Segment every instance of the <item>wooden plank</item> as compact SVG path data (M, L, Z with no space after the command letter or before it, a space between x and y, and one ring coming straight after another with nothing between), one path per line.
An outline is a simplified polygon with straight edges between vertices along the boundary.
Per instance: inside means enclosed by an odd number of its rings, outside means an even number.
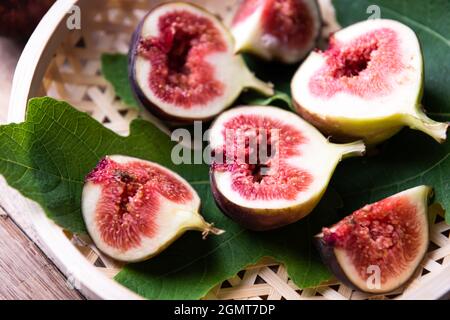
M78 291L72 288L70 284L54 265L49 261L43 253L17 226L9 217L3 215L6 213L0 207L0 214L3 214L0 220L0 299L25 299L29 300L54 299L74 299L78 300L83 298Z

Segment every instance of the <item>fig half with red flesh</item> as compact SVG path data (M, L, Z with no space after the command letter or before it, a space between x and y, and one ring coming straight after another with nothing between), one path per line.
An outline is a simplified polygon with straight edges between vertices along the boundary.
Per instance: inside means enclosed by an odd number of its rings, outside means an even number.
M289 64L298 62L306 56L315 46L320 36L322 24L320 10L316 0L243 0L237 10L232 23L232 32L236 42L236 52L250 52L266 60L276 60Z
M187 230L197 230L203 232L205 237L209 232L219 234L223 232L205 221L199 213L200 205L200 198L192 187L183 178L166 168L154 163L135 158L118 155L104 157L87 177L82 194L82 212L87 229L96 246L104 253L117 260L128 262L142 261L156 255L167 247Z
M324 261L341 281L354 288L369 293L388 293L404 285L412 276L418 267L426 252L429 244L428 203L433 190L427 186L420 186L402 192L370 205L368 205L348 216L330 228L324 228L322 233L316 236L316 243Z
M232 109L223 113L215 120L210 131L210 146L213 153L213 159L210 169L210 176L213 195L220 209L227 215L248 229L257 230L269 230L295 222L310 213L319 201L325 191L336 165L344 158L363 154L366 146L360 141L349 144L339 145L330 143L319 131L295 114L275 107L246 106Z
M292 80L291 89L294 103L299 114L326 134L340 140L364 139L367 144L376 144L389 138L405 126L425 132L436 140L442 142L446 139L447 123L439 123L427 117L423 111L421 104L423 89L423 60L419 41L413 30L397 21L380 19L360 22L339 31L331 37L329 49L323 52L313 51L300 67Z
M129 74L135 94L142 105L161 118L178 122L191 122L195 120L206 120L210 119L232 104L245 88L253 88L267 95L273 95L272 86L259 80L250 72L241 56L234 54L234 46L231 34L215 16L201 8L187 3L174 2L157 6L143 19L133 36L132 45L129 55Z

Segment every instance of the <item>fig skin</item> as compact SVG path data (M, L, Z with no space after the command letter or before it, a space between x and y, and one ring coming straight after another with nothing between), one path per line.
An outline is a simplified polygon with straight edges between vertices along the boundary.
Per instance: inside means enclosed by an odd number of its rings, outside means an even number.
M206 122L212 120L217 114L202 118L200 117L181 117L170 114L161 109L158 105L152 102L141 89L136 78L135 66L138 56L138 44L141 37L142 29L148 16L155 10L169 3L162 3L151 9L142 19L133 33L130 48L128 55L128 76L132 91L138 103L144 108L160 119L171 123L176 126L179 125L189 124L195 121L204 121ZM237 92L235 96L230 98L222 110L225 110L230 107L243 91L250 89L254 90L265 96L270 96L274 94L273 84L266 83L256 78L247 67L241 55L234 56L236 65L239 63L243 66L240 75L248 79L248 83L242 88L241 92ZM174 1L176 2L168 2L173 5L179 4L184 5L188 5L202 11L206 14L213 15L202 7L195 4ZM229 35L229 40L233 43L234 40L226 26L220 20L219 22Z
M326 136L332 137L333 141L345 143L360 139L364 140L366 146L371 147L376 145L390 138L402 130L404 126L399 124L402 120L402 115L396 115L385 118L381 124L378 119L372 121L351 119L321 116L311 112L304 108L296 101L292 99L295 110L301 117L313 125ZM354 134L349 134L350 131Z
M406 269L406 272L410 272L410 276L404 280L399 282L397 285L387 290L381 289L369 289L369 288L360 286L351 280L339 262L335 252L335 247L327 243L323 238L323 233L320 233L316 235L315 234L313 242L317 250L319 251L321 258L324 263L335 276L340 281L347 286L364 293L373 294L387 294L400 288L409 282L415 273L415 272L420 266L426 255L427 251L426 249L420 256L417 264L414 269ZM422 230L427 233L424 237L426 240L426 248L428 247L429 239L428 212L428 206L433 193L432 188L427 186L420 186L409 190L412 190L418 188L422 188L421 196L425 197L423 200L425 203L425 213L424 211L426 227Z
M253 55L267 62L271 62L273 61L284 64L289 65L294 65L298 63L304 59L308 54L311 51L318 46L322 36L322 30L324 26L324 23L319 4L317 0L313 0L313 4L318 13L317 20L317 34L314 40L309 48L304 50L305 53L301 56L294 54L289 55L285 53L279 52L272 52L271 50L265 49L267 52L258 48L253 43L258 41L255 40L246 42L236 49L236 53L248 53Z
M323 262L340 282L341 282L348 287L362 292L369 293L358 287L353 284L347 276L341 267L337 260L336 256L334 252L334 247L329 245L323 241L322 234L317 234L319 235L315 235L313 241L314 245L319 252L321 258Z

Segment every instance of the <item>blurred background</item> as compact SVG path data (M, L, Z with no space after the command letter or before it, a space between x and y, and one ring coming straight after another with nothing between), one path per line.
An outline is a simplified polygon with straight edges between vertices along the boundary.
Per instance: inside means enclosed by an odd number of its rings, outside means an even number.
M1 63L0 82L0 122L5 123L7 116L6 114L14 69L24 45L42 17L55 1L53 0L2 0L0 3L0 59Z

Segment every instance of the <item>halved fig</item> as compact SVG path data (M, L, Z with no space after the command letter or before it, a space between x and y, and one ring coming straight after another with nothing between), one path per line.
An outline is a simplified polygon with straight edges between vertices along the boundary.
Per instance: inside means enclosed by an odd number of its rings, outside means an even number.
M215 16L201 8L187 3L173 2L158 6L148 13L135 31L129 56L129 74L136 97L144 107L164 119L181 122L210 119L232 104L244 88L253 88L267 95L273 95L273 90L271 86L257 79L246 66L241 56L235 55L232 35Z
M368 205L348 216L330 228L324 228L322 233L316 236L316 243L324 261L341 281L354 288L369 293L388 293L404 285L413 275L423 258L429 245L428 202L433 190L427 186L420 186L402 192L370 205Z
M215 120L210 131L210 145L213 155L213 159L210 169L210 177L213 194L217 204L224 213L247 228L254 230L269 230L295 222L310 213L322 197L337 164L344 158L363 154L366 146L360 141L343 145L332 144L312 126L295 114L275 107L246 106L232 109L223 113Z
M299 69L292 80L291 87L293 99L299 114L326 134L340 140L363 138L367 144L376 144L389 138L405 126L425 132L436 140L442 143L446 138L448 123L439 123L427 117L423 111L421 104L423 89L423 59L419 42L413 30L397 21L380 19L360 22L335 33L330 39L330 45L327 51L322 52L318 51L312 52Z
M236 52L250 52L266 60L277 60L289 64L298 62L306 56L315 46L320 35L322 24L320 10L316 0L242 0L232 23L232 33L236 42Z
M167 247L187 230L199 230L206 236L209 232L219 234L223 232L205 221L199 213L200 203L199 197L193 188L183 178L171 171L157 164L139 159L120 155L106 156L87 177L82 194L82 212L87 229L96 246L104 253L117 260L129 262L141 261L154 256L159 253Z

